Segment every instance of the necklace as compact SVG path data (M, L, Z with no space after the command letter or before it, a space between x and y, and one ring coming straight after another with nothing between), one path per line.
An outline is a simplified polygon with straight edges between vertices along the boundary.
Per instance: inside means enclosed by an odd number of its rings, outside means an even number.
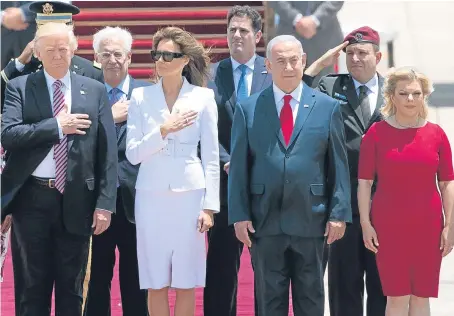
M414 128L418 126L419 124L420 118L418 115L418 118L415 124L413 125L403 125L398 121L396 116L394 116L394 119L397 124L398 125L403 128Z

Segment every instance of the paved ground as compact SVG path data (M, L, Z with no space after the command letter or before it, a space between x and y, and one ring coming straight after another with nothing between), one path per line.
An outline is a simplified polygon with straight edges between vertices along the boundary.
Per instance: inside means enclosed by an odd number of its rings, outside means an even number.
M442 265L440 282L439 299L431 299L432 316L454 316L454 252L453 252L445 258ZM450 107L441 107L443 108L431 107L429 115L429 120L436 123L440 124L447 134L449 138L454 152L454 106ZM325 316L329 316L329 310L328 303L326 301ZM325 279L325 290L327 294L327 283Z

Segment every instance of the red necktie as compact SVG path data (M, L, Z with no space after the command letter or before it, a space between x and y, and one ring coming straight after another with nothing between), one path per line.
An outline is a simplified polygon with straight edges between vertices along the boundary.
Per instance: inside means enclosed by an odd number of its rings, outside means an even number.
M54 158L56 167L56 171L55 186L60 193L63 193L66 181L67 157L67 138L65 134L58 144L54 145ZM60 80L56 80L53 85L54 89L53 98L54 117L57 116L60 111L63 110L65 102L64 95L61 89L63 84Z
M281 110L280 114L280 118L281 126L282 131L286 145L288 145L289 144L293 129L294 126L292 109L290 105L290 101L293 97L290 95L285 95L283 99L284 99L284 105Z

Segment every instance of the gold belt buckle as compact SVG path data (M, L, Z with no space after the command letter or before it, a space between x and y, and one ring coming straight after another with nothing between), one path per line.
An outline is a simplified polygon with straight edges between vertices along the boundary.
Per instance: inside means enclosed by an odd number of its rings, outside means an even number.
M48 179L48 184L49 188L55 188L55 179Z

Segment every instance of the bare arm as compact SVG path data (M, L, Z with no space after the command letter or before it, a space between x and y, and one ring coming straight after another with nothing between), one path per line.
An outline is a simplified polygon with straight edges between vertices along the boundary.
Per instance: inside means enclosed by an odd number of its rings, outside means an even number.
M360 218L361 225L366 224L371 224L370 213L371 189L374 181L372 180L358 179L358 189L357 193Z

